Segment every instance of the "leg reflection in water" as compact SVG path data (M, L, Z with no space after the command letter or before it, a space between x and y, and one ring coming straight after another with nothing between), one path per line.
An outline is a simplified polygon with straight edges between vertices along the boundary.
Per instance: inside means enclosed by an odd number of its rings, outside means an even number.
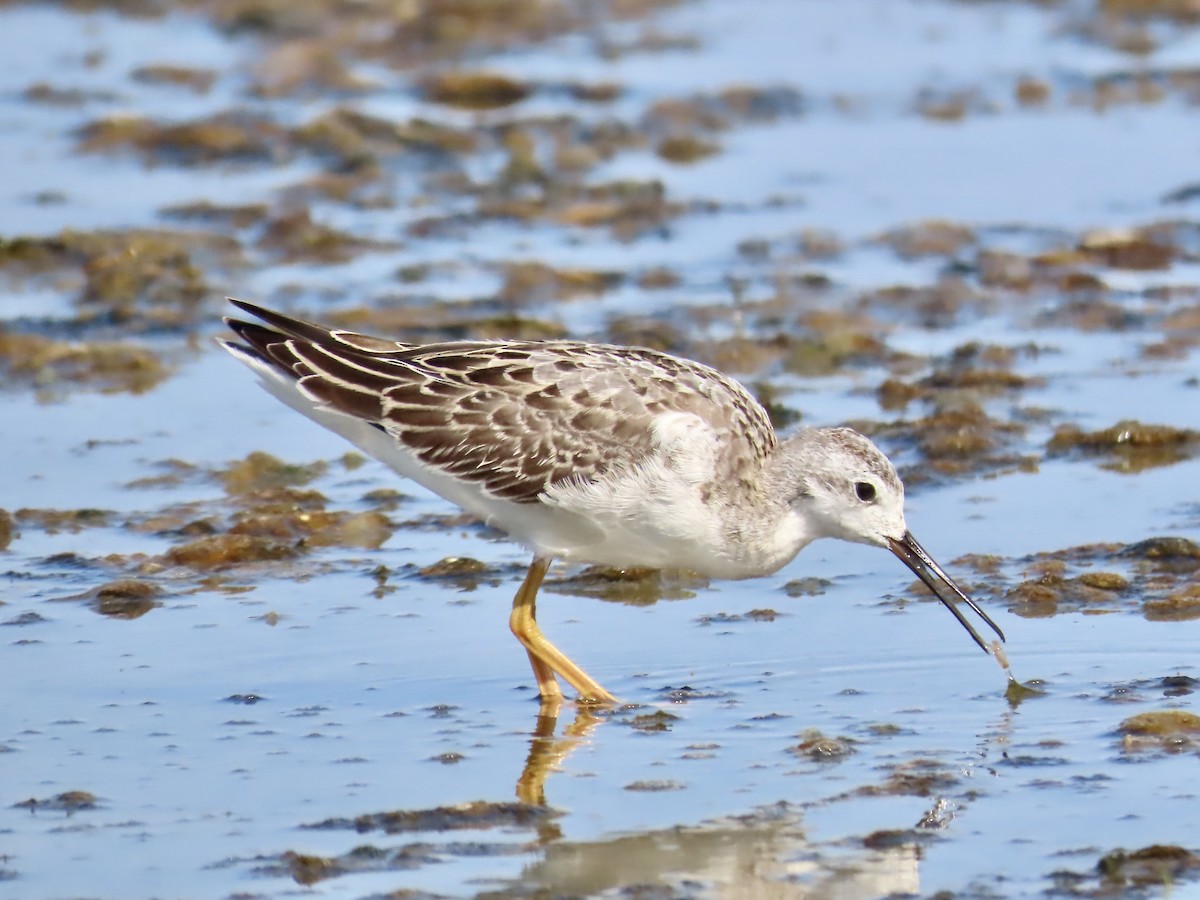
M555 737L558 721L559 703L542 703L532 735L529 753L523 770L516 784L516 797L523 803L545 807L545 781L573 751L587 740L592 732L604 719L585 705L577 705L574 719L564 729L561 737ZM548 821L545 827L557 830L557 826Z

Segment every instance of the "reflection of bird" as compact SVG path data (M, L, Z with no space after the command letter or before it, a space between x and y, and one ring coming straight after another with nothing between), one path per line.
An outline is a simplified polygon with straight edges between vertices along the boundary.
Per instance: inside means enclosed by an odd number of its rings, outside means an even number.
M708 897L726 900L869 900L881 897L921 894L920 865L922 850L918 837L869 851L841 846L836 849L808 840L797 812L781 803L733 817L588 841L556 841L546 846L540 857L526 865L512 885L525 895L561 897L598 896Z
M709 367L652 350L564 341L449 342L413 345L329 329L239 301L231 301L266 324L226 320L242 342L222 342L231 353L254 370L276 397L405 475L527 544L536 554L514 601L509 625L528 653L544 702L562 697L556 675L574 687L583 699L610 703L615 698L543 636L535 620L536 594L553 558L623 567L685 568L710 577L743 578L774 573L814 539L832 537L889 548L925 583L986 652L987 645L954 604L961 599L1003 639L1001 631L923 550L905 526L902 484L892 464L866 437L846 428L805 429L778 441L766 413L744 388Z

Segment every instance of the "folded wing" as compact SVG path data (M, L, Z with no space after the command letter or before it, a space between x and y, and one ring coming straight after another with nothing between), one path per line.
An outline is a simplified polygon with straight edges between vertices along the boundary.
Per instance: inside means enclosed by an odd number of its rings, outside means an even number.
M755 453L731 455L719 462L722 477L738 480L756 479L758 462L776 443L766 412L740 385L701 365L650 350L573 342L452 342L412 345L326 328L239 301L232 302L267 325L228 319L229 326L245 342L232 349L249 354L278 374L294 380L295 388L319 406L365 421L387 432L422 463L464 480L478 483L496 497L520 503L535 502L549 486L567 480L597 480L654 452L652 422L663 413L682 412L696 414L718 432L744 434Z

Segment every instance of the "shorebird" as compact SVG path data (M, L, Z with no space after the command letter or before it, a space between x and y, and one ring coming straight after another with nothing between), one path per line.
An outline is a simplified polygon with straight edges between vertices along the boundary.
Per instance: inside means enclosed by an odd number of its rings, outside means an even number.
M342 436L389 467L499 528L531 549L534 557L513 602L509 626L527 652L543 702L562 700L559 677L577 691L582 702L613 703L615 698L543 635L536 621L536 594L553 559L612 566L689 569L707 577L736 579L773 574L816 538L834 538L888 548L922 580L986 653L992 650L955 604L961 600L1004 640L1000 629L931 557L907 529L903 485L892 463L868 438L846 427L805 428L781 441L762 406L739 383L700 363L648 349L571 341L458 341L412 344L331 329L231 298L232 303L264 324L226 318L239 341L222 340L223 346L256 373L267 390L289 406Z

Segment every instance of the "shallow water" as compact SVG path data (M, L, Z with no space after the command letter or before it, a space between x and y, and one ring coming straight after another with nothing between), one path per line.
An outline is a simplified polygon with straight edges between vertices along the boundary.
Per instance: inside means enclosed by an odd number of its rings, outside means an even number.
M148 19L35 4L0 6L0 32L22 36L0 67L0 168L21 174L0 186L0 235L6 240L117 228L214 229L238 241L244 260L205 271L205 295L175 321L150 301L113 313L79 286L111 259L30 278L4 263L3 334L130 342L160 356L170 375L140 394L8 365L0 401L0 505L17 519L0 580L0 897L619 895L745 897L1003 896L1195 889L1200 809L1190 782L1199 749L1194 731L1140 744L1117 732L1137 712L1195 709L1195 561L1155 562L1138 543L1170 535L1200 542L1200 462L1193 437L1170 463L1047 447L1063 425L1096 432L1123 420L1197 430L1197 201L1163 202L1197 176L1184 136L1194 116L1195 29L1190 21L1107 19L1089 4L713 2L692 3L454 59L543 85L526 103L471 113L436 105L410 89L425 70L357 62L373 86L252 96L259 61L285 37L212 28L206 4ZM553 572L539 608L545 631L623 701L621 708L541 719L526 660L504 624L528 554L372 461L347 460L345 444L276 403L214 345L226 292L318 317L412 307L413 328L469 328L506 313L588 338L660 340L731 369L811 425L855 421L871 427L910 481L909 523L924 545L970 588L1005 631L1014 675L1036 693L1010 700L1004 675L892 557L871 548L819 542L771 578L706 585L669 575L648 606L582 596ZM800 106L704 132L721 150L689 166L666 161L651 143L619 149L580 178L655 180L681 211L631 231L479 212L476 194L426 179L441 164L486 186L512 161L489 128L550 116L659 129L650 107L736 86L795 89ZM451 162L392 161L379 187L391 203L348 203L298 187L326 164L295 149L273 161L193 165L78 149L77 128L118 113L179 122L239 107L302 124L341 104L398 121L414 115L479 133L483 148ZM196 570L162 561L203 523L223 534L250 502L225 486L230 464L258 451L326 469L298 489L320 491L327 511L372 511L371 491L398 488L383 546L302 546L297 559ZM398 242L338 261L281 255L259 241L266 224L227 229L169 219L164 208L199 200L310 209L314 219L359 237ZM996 368L1031 381L1013 389L937 390L896 411L880 403L885 379L918 385L976 346L1012 351ZM618 273L605 291L499 299L514 260ZM1095 232L1175 222L1171 259L1159 266L1104 263ZM944 453L921 438L940 410L970 407L998 427L988 448ZM96 588L123 577L156 586L155 606L134 618L97 614ZM1107 853L1178 844L1190 862L1145 876L1096 865ZM213 70L207 92L135 81L136 67L165 62ZM965 230L960 243L917 248L882 236L933 218ZM1033 263L1029 281L985 279L983 255L1005 251ZM1163 94L1112 98L1096 85L1142 72ZM1099 571L1121 574L1128 588L1075 597L1072 578ZM556 84L615 82L611 104L580 104ZM477 576L437 579L419 571L449 556L484 563ZM840 330L883 347L839 356L820 340ZM1141 30L1156 44L1138 56L1095 37ZM34 102L26 90L37 83L85 93L68 103ZM1013 99L1018 78L1044 81L1048 98L1028 106ZM1183 596L1183 613L1159 622L1147 602ZM929 97L962 96L962 113L930 113ZM33 511L107 510L49 525ZM678 278L662 290L638 281L657 266ZM789 341L814 340L816 362ZM814 228L834 243L812 251ZM427 266L411 284L397 270Z

